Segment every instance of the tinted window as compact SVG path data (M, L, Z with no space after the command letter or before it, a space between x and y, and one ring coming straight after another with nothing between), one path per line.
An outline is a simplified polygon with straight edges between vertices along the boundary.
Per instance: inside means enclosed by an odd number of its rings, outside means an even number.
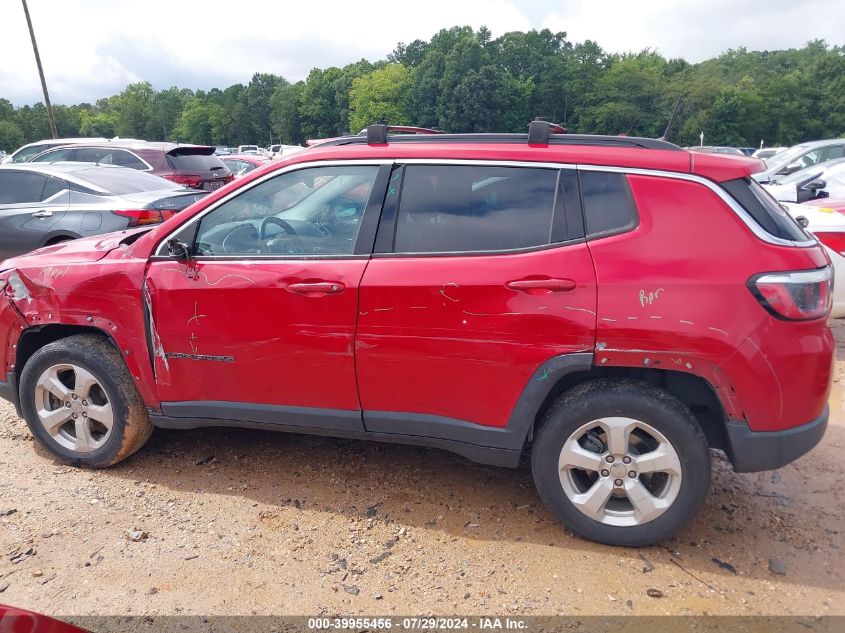
M186 153L180 153L176 155L167 154L167 159L172 169L183 171L207 171L218 168L225 171L225 166L216 154Z
M751 178L741 178L722 183L723 188L743 207L762 228L772 235L784 239L802 241L809 239L807 235L783 208L761 185Z
M41 144L21 149L14 154L13 161L14 163L27 162L36 155L52 147L54 147L58 144Z
M411 165L406 167L399 203L394 251L402 253L425 252L495 251L516 249L548 244L550 240L558 170L508 167Z
M112 150L109 148L77 148L75 153L74 160L78 162L88 162L106 164L113 164L113 159Z
M113 155L113 164L137 170L145 170L149 168L147 164L131 152L123 150L114 150Z
M47 200L57 194L68 189L68 183L62 179L55 177L49 176L43 190L41 200Z
M196 248L199 255L340 255L353 253L360 224L379 167L373 166L344 166L305 169L283 174L252 187L204 216L197 231Z
M71 158L72 148L65 148L61 149L56 149L34 157L31 162L48 162L67 161Z
M46 176L28 172L7 170L0 172L0 204L25 203L34 203L42 200L42 194L46 180Z
M105 167L100 168L92 167L73 172L73 176L114 194L122 194L169 189L177 189L182 188L172 182L151 174L134 170Z
M579 177L586 224L586 231L588 235L597 235L626 229L635 226L637 222L637 213L629 187L626 175L617 173L581 171Z

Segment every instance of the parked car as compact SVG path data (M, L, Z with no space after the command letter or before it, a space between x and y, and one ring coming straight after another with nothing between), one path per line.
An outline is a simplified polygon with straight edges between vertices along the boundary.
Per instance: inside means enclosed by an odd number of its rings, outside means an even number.
M836 318L845 317L845 198L837 201L816 200L801 204L786 202L782 203L792 217L799 221L803 217L806 230L812 233L824 247L827 254L830 259L834 275L831 317Z
M222 162L227 166L234 175L235 178L239 178L261 166L266 165L270 160L258 155L234 155L221 157Z
M237 147L236 154L260 154L259 147L256 145L241 145Z
M304 147L297 145L289 145L275 144L277 145L271 145L268 149L270 159L278 159L305 149Z
M112 166L97 166L81 163L58 163L46 165L26 163L0 166L0 260L9 257L76 238L102 234L127 228L159 223L201 198L203 193L180 187L169 181L146 173Z
M230 155L232 153L228 147L226 146L215 146L215 152L214 150L215 155L220 156Z
M785 147L771 147L767 148L762 148L755 151L752 155L752 157L764 160L771 158L774 156L787 149L789 149Z
M754 174L752 178L762 183L770 182L809 167L815 166L828 161L845 156L845 139L833 139L799 144L779 153L765 161L766 166L765 170Z
M53 148L39 154L30 160L35 163L46 163L67 161L117 165L151 173L194 189L214 190L232 181L234 176L215 153L215 147L159 142L145 142L111 142L100 144L80 144Z
M0 263L0 370L5 378L0 394L15 403L36 439L59 460L78 466L105 467L123 460L143 445L155 427L242 426L432 446L453 451L478 462L515 467L529 450L536 489L555 515L577 534L605 543L632 546L668 539L692 520L705 500L710 480L709 448L724 450L738 473L777 469L809 451L825 434L834 347L829 320L832 271L824 249L749 177L762 163L750 158L690 153L663 140L551 134L548 122L534 121L526 134L391 135L385 126L372 126L366 135L334 140L274 163L219 190L156 228L78 242Z
M845 198L845 158L840 158L798 171L790 175L779 178L775 181L763 185L772 196L781 201L801 203L818 198Z
M715 153L740 156L745 156L744 152L737 148L724 146L692 146L687 148L690 152Z
M745 156L753 156L757 148L753 147L738 147L740 148L735 148L741 151Z
M48 149L56 147L78 143L107 142L105 138L98 137L96 138L69 138L45 140L25 145L21 147L10 155L4 157L0 160L0 164L16 163L27 162L35 156Z

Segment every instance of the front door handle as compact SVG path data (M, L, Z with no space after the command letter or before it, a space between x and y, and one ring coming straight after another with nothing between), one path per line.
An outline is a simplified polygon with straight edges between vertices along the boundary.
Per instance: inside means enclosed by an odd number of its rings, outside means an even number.
M576 281L569 279L521 279L507 282L506 286L511 289L532 294L545 294L549 292L561 292L570 291L576 288Z
M48 210L40 210L40 211L33 213L32 216L37 218L41 218L50 217L53 215L52 211Z
M321 281L319 282L304 282L291 284L286 287L289 291L308 296L318 297L330 294L337 294L343 292L345 288L344 284L334 281Z

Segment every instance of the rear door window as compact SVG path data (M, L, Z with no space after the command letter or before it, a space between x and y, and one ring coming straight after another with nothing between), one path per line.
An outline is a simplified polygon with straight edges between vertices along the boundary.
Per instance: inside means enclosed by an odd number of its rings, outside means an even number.
M10 170L0 172L0 204L19 204L36 203L41 201L47 178L45 175L22 171Z
M487 166L408 165L405 169L396 222L394 253L424 253L490 251L504 251L550 244L558 171L553 169Z
M625 231L635 227L638 221L638 215L626 176L621 173L580 171L579 176L586 227L587 237L595 237Z
M74 160L78 162L87 162L105 164L111 164L114 162L113 157L113 151L109 148L92 148L77 148L75 155Z
M145 170L150 169L148 165L134 154L131 152L124 150L114 150L113 155L113 164L137 170Z

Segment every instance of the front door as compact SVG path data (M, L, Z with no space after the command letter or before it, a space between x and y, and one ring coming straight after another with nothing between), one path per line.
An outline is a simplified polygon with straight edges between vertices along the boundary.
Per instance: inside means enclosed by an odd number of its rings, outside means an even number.
M378 165L304 167L265 178L216 205L179 231L179 237L192 243L192 256L186 261L159 255L150 264L146 287L157 384L164 414L176 417L222 419L338 429L362 429L354 366L354 341L359 285L371 251L375 223L363 219L379 212L387 176Z

